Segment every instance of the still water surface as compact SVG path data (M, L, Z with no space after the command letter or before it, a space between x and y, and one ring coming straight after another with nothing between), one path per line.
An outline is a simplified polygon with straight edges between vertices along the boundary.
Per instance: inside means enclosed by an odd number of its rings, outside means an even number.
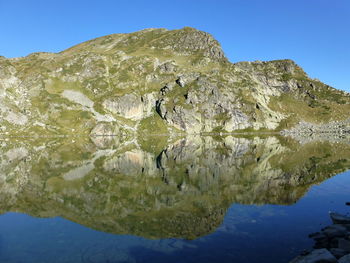
M198 137L177 140L159 150L132 142L108 141L83 142L59 140L44 142L2 141L0 195L1 204L0 229L0 262L74 262L78 263L147 262L287 262L313 243L306 236L330 223L328 211L349 212L344 202L350 201L350 172L345 172L349 165L350 147L348 143L315 142L301 145L293 141L275 137L259 138L226 138Z

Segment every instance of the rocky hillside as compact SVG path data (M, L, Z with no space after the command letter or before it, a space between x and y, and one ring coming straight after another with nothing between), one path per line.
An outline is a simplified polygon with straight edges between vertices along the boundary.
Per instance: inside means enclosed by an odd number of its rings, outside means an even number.
M276 130L288 129L300 122L323 123L347 119L350 112L350 95L330 87L315 79L310 79L300 67L290 60L243 62L231 64L226 58L219 43L209 34L192 28L184 28L179 30L149 29L129 34L115 34L90 40L59 53L34 53L24 57L8 59L0 56L0 130L1 134L18 135L99 134L137 135L184 132L188 133Z

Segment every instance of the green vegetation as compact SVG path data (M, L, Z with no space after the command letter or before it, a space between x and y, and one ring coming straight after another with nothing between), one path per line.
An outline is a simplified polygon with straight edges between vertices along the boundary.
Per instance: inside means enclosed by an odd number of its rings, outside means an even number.
M228 127L226 123L234 123L230 116L239 116L240 125L246 127L262 127L258 130L248 129L236 132L263 132L278 126L275 131L291 128L300 121L319 123L346 119L350 114L350 99L348 95L309 77L296 63L290 60L278 60L266 62L242 62L231 64L225 58L218 42L210 34L191 28L185 28L178 30L150 29L128 34L116 34L94 39L80 44L57 54L49 53L33 53L26 57L15 59L0 59L3 74L0 85L5 95L1 102L4 106L0 111L0 117L8 133L27 135L88 134L99 121L116 122L121 129L131 137L139 136L140 130L144 129L143 134L177 133L175 126L181 123L187 133L201 132L209 127L215 127L212 132L225 132L224 127L231 132L234 127ZM133 94L143 102L141 106L137 100L132 102L138 106L127 108L123 114L118 106L118 113L103 106L108 99L121 97L127 94ZM161 99L170 119L161 119L156 113L152 118L148 117L151 108L155 109L155 102ZM65 90L76 91L87 97L86 104L78 102L80 98L72 98L66 96ZM22 115L29 119L25 124L14 124ZM166 92L159 92L167 84L175 86ZM181 76L184 82L181 86L175 83ZM137 113L131 117L126 113L133 110ZM8 119L4 121L10 112L14 113ZM155 122L155 128L149 123Z
M283 94L278 97L272 97L269 106L271 109L285 114L290 117L283 121L280 125L280 127L292 127L294 123L302 120L313 123L323 123L328 122L334 120L342 120L346 119L349 115L350 111L350 104L338 104L334 102L330 101L321 101L313 103L308 103L307 101L297 98L290 94Z

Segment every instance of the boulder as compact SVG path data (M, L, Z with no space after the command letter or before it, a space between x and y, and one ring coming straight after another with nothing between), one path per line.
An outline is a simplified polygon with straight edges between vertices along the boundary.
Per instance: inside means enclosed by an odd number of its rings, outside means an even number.
M349 254L350 252L350 241L346 239L342 238L338 240L338 248L342 249L348 252Z
M350 224L350 218L349 216L345 216L337 213L330 213L330 216L334 224Z
M337 261L337 259L326 249L315 249L309 254L305 256L299 256L291 261L289 262L292 263L336 263Z
M138 120L143 118L143 104L140 96L138 96L134 94L127 94L120 97L109 98L103 102L103 107L107 110L115 114L121 115L122 117L130 119Z
M350 263L350 254L349 254L347 255L346 255L342 257L338 260L338 263Z
M341 225L337 224L329 226L328 226L321 232L324 234L329 238L340 237L344 237L347 233L347 228Z
M339 259L340 258L346 255L347 253L348 255L348 252L342 249L338 248L331 248L329 251L337 258Z
M318 233L313 233L309 235L309 238L311 238L315 240L316 241L322 241L326 239L328 239L326 235L324 233L316 232Z
M183 77L179 77L176 81L177 84L181 87L185 87L185 79Z

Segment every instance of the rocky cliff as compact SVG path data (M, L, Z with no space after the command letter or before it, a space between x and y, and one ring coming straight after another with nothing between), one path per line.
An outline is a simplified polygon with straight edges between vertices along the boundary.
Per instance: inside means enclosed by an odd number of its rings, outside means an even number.
M347 119L350 112L350 95L330 87L317 80L309 78L305 72L291 60L285 60L230 63L225 56L220 45L210 34L191 28L184 28L179 30L149 29L129 34L115 34L91 40L56 54L52 53L34 53L24 57L8 59L0 56L0 133L14 135L99 134L116 134L126 136L130 134L151 134L184 132L188 133L272 130L276 131L291 128L301 121L318 124Z

